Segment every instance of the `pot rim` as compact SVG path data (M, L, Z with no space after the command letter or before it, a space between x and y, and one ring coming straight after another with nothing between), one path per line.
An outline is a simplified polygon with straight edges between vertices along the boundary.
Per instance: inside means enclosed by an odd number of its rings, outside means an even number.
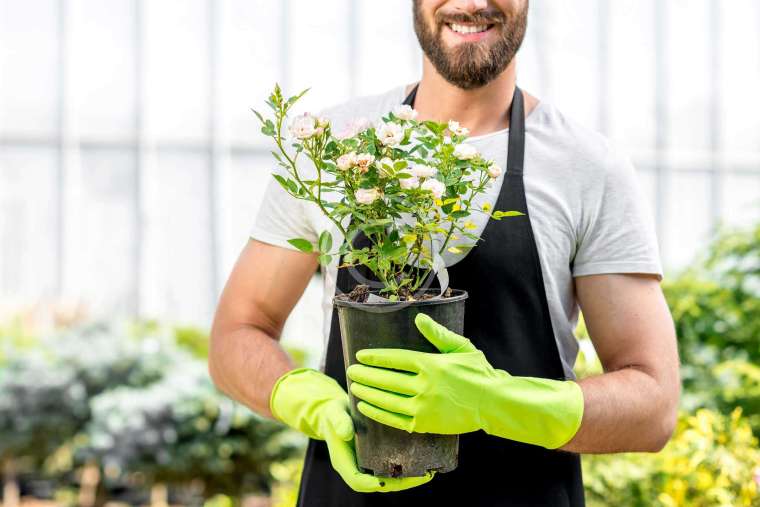
M467 291L453 288L451 290L453 295L449 297L436 299L405 301L393 301L366 303L356 302L344 299L348 295L344 294L338 295L333 297L333 306L338 307L346 307L359 309L380 308L387 308L395 306L418 307L455 303L467 299L468 295ZM439 291L432 289L427 289L426 291L434 290L435 292ZM375 293L378 291L370 291Z

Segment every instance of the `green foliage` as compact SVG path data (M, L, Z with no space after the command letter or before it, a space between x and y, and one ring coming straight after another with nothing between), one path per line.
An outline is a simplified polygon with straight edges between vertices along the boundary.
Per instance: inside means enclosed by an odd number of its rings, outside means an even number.
M647 507L651 506L672 507L688 505L696 507L719 506L747 506L760 505L756 473L760 463L760 449L748 423L741 416L741 409L736 409L728 416L702 408L694 416L681 413L675 435L661 453L636 453L609 455L587 455L583 457L584 481L589 506Z
M587 455L583 457L584 481L590 506L720 506L759 505L760 457L757 440L751 433L760 434L760 277L760 225L748 230L724 231L696 263L673 279L666 279L663 288L674 319L679 343L683 392L678 426L669 444L658 454L633 453L610 455ZM597 359L581 355L575 369L579 377L602 371ZM587 336L582 321L578 331L579 336Z
M65 476L94 457L107 471L107 480L132 484L159 481L179 486L202 483L204 496L222 492L236 495L250 492L267 492L273 479L270 465L302 453L303 439L280 424L261 418L217 392L209 379L205 359L208 341L207 334L192 328L168 328L152 321L128 325L87 324L35 338L36 346L10 345L11 340L2 341L8 357L0 372L0 458L12 457L29 471L46 469Z
M679 352L682 364L681 371L684 389L683 408L692 411L699 407L711 408L728 414L735 406L743 407L756 433L760 434L760 372L757 366L760 362L760 225L746 230L727 230L722 232L700 260L673 280L662 284L674 319L679 343Z
M447 124L415 121L416 112L407 106L402 106L387 114L376 127L367 124L340 135L334 135L329 120L305 114L294 118L290 125L290 147L284 132L284 123L290 110L304 93L286 99L277 85L267 102L274 114L273 120L253 111L262 123L261 133L274 139L278 150L271 153L284 173L273 176L291 197L315 203L342 236L340 244L334 243L329 232L322 232L316 245L301 237L289 240L290 244L304 252L318 252L320 264L328 264L337 256L345 254L343 267L359 265L366 266L381 282L380 291L392 299L412 298L430 273L444 267L440 255L447 250L456 254L471 247L480 239L470 231L476 227L468 218L474 213L485 213L495 219L524 215L517 211L491 211L489 207L474 205L474 199L501 173L501 169L481 157L472 146L465 143L469 131L453 121ZM353 247L352 240L361 231L370 239L370 246L359 249ZM305 164L298 161L304 156L308 159Z

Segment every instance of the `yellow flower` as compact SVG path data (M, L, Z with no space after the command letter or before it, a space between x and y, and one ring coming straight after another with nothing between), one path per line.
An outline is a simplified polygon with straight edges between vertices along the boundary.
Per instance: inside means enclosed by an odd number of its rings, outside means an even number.
M402 240L407 243L413 243L417 240L417 235L415 234L406 234L402 236Z
M447 249L450 253L457 254L463 253L462 252L462 250L460 248L454 247L452 246Z
M482 210L486 212L490 211L492 207L490 203L484 203L482 207Z
M477 227L473 222L468 220L469 221L466 221L463 227L466 229L476 229Z

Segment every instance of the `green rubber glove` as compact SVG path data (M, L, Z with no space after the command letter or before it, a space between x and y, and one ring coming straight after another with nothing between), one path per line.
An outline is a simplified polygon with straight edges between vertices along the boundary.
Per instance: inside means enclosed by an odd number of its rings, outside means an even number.
M482 352L467 339L445 328L426 315L418 314L415 319L418 329L441 353L429 353L396 349L364 349L355 354L360 363L350 366L346 374L353 381L350 387L352 394L361 400L358 404L359 411L367 417L384 424L411 432L447 434L459 434L482 429L489 434L551 449L560 447L569 441L579 429L583 415L584 401L582 390L576 382L515 376L491 366Z
M270 396L270 410L277 419L312 438L326 441L332 465L349 487L358 492L388 492L404 490L421 485L431 480L434 474L419 477L397 478L376 477L369 474L362 473L357 466L353 442L354 428L348 409L349 404L348 395L336 381L323 373L311 369L301 368L288 372L278 379Z

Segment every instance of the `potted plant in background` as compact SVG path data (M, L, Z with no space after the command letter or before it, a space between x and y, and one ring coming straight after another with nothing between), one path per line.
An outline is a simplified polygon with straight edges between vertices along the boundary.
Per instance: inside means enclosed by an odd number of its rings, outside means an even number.
M430 352L438 351L418 332L413 319L422 312L456 333L462 333L466 292L449 288L442 253L460 254L474 246L480 238L473 233L475 226L469 218L474 213L484 213L495 219L523 214L515 211L495 211L486 203L478 206L475 200L503 170L466 142L469 131L455 122L417 121L417 112L407 105L398 106L375 125L360 121L336 136L329 121L306 113L295 117L286 128L288 114L305 92L286 99L277 85L267 101L274 114L270 119L254 111L262 124L262 133L272 138L278 150L271 152L284 171L273 176L291 197L314 203L332 223L340 238L337 242L330 231L322 231L316 245L300 237L288 241L303 252L318 252L320 264L329 265L337 256L339 269L367 268L374 280L367 280L355 271L356 287L350 293L337 295L333 301L339 316L345 366L356 363L356 351L367 348L401 348ZM429 470L450 471L457 465L458 436L409 433L383 425L363 416L357 409L356 399L351 395L351 410L356 430L355 447L359 466L381 476L422 476ZM432 290L432 281L437 275L440 287Z

